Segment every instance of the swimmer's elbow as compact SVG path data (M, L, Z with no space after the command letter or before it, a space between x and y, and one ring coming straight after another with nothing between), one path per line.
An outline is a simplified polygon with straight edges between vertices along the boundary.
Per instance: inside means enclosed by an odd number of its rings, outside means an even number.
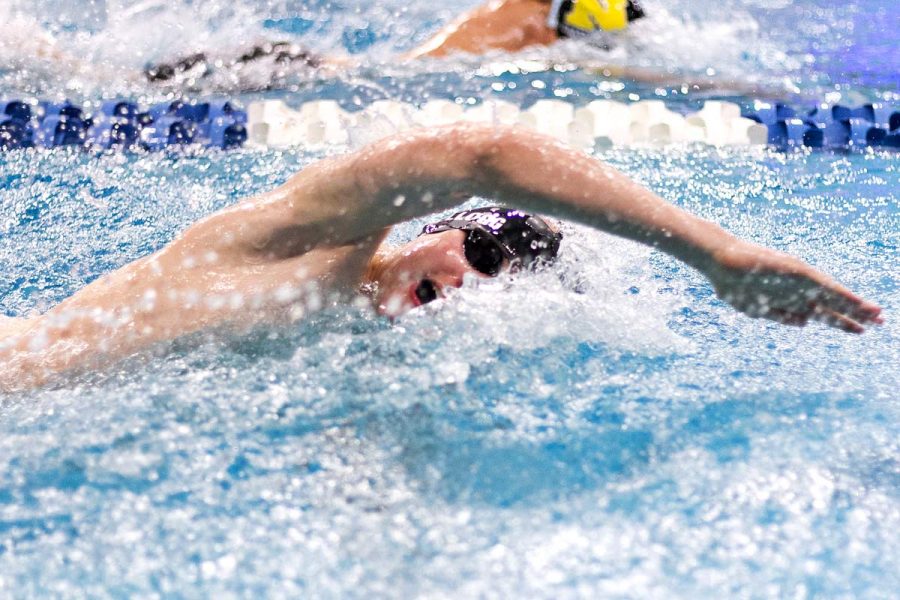
M424 182L428 185L445 184L451 189L475 184L474 194L486 184L497 183L497 178L509 175L535 158L529 156L552 139L517 127L474 124L456 124L427 130L422 129L382 140L360 152L356 157L352 171L359 187L371 196L382 190L395 190L403 184L397 180Z
M529 132L520 128L508 126L466 125L455 131L458 143L466 149L462 152L454 152L455 155L464 157L461 169L465 170L466 178L473 181L485 183L494 181L499 174L498 168L504 163L516 160L533 142Z
M430 129L419 129L383 139L359 153L353 170L359 187L373 196L384 190L392 191L409 184L455 188L459 185L477 178L484 158L488 153L491 128L481 125L456 124Z
M481 127L475 135L476 142L473 151L473 178L483 183L497 185L518 177L522 172L537 167L546 157L551 149L559 144L556 140L520 127L506 126L494 127Z

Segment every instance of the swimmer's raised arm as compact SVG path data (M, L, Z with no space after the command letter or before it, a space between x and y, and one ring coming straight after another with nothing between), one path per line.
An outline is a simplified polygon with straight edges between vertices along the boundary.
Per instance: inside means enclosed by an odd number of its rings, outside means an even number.
M405 134L378 142L358 153L314 166L272 194L292 212L277 218L296 222L320 232L321 240L332 245L379 240L391 225L452 207L463 197L480 196L535 212L572 220L661 249L701 271L710 279L720 297L747 314L790 324L803 324L808 320L818 320L851 332L860 332L864 323L879 322L879 307L865 301L796 258L737 239L714 224L694 216L670 204L606 164L544 136L521 129L457 125Z
M553 139L521 128L457 124L428 130L416 130L381 140L352 155L324 160L303 170L281 187L216 214L188 230L185 237L209 234L208 244L222 240L222 225L234 223L228 239L257 249L267 244L279 255L318 245L341 246L384 234L391 225L448 209L470 196L490 198L534 212L580 222L617 235L654 245L703 271L721 246L736 240L715 225L676 208L610 166ZM273 247L275 243L298 244L297 248Z

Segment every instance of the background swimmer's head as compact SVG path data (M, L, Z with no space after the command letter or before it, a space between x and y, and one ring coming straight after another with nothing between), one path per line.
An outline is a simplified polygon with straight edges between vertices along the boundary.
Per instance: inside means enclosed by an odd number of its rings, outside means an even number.
M626 29L628 24L646 16L639 2L635 0L609 0L605 1L591 0L552 0L546 25L556 30L561 37L573 37L591 34L600 31L616 31Z
M558 251L562 234L542 218L504 207L489 207L459 212L446 219L425 226L419 237L398 248L382 247L373 259L367 277L375 289L375 304L381 314L395 316L443 296L445 289L462 286L465 276L492 277L506 271L514 271L553 261Z

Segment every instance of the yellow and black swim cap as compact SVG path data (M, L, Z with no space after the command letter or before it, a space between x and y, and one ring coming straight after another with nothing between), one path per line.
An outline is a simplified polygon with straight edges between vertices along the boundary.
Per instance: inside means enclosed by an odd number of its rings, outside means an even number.
M561 37L568 37L593 33L599 31L616 31L625 29L630 21L643 17L644 13L638 4L632 0L552 0L547 23L550 27L555 29Z

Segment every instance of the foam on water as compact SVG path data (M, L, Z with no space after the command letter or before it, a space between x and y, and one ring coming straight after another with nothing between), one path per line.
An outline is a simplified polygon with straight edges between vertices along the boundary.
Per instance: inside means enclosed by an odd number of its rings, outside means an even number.
M559 264L534 275L469 284L447 299L391 323L353 307L327 309L288 331L266 331L236 340L196 338L62 386L8 397L0 414L0 590L16 595L138 595L195 590L203 595L433 597L634 595L646 597L716 595L885 595L897 585L900 482L897 478L898 355L896 311L897 163L891 155L782 154L694 148L606 151L602 156L671 199L753 240L798 253L885 306L889 322L859 338L816 327L798 330L746 319L716 300L700 275L644 247L568 225ZM317 155L266 150L183 157L16 152L0 156L0 179L4 184L0 262L18 266L2 273L0 305L10 315L53 304L101 273L158 247L195 219L283 179ZM421 222L399 228L395 241L416 234Z

